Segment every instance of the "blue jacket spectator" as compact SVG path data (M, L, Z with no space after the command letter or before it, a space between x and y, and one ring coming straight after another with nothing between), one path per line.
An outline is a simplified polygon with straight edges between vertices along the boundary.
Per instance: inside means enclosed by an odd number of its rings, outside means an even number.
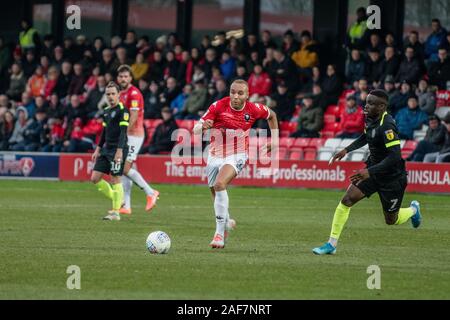
M417 99L415 96L411 96L408 100L408 106L404 108L399 111L395 118L399 132L399 137L402 139L412 140L413 138L414 130L420 129L423 124L427 124L428 120L427 114L419 109Z
M432 33L428 37L425 43L425 57L432 61L439 61L438 55L438 51L439 47L445 43L446 39L447 31L442 27L439 19L432 19Z
M236 60L232 57L231 57L229 52L225 51L222 55L222 61L220 67L221 72L225 80L229 81L234 75L234 74L236 67Z
M356 81L358 81L365 76L366 70L366 64L362 57L358 49L353 49L351 52L351 56L348 62L346 69L346 77L349 84L352 85Z
M171 110L176 119L183 119L179 117L181 115L181 111L183 110L185 103L192 91L192 85L190 84L186 84L183 89L183 92L181 93L171 102L170 107Z

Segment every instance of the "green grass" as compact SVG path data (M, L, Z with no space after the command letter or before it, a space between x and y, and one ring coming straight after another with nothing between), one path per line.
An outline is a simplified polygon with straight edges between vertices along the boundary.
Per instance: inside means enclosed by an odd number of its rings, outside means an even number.
M230 211L238 224L225 250L213 250L207 247L214 233L215 223L209 191L206 187L162 185L156 186L161 192L161 199L151 215L144 212L144 196L140 190L134 189L133 197L134 209L133 215L118 222L106 222L101 220L110 204L92 185L85 183L18 181L0 180L0 232L1 236L0 263L0 299L450 299L450 196L407 194L404 200L404 206L414 199L421 200L424 222L422 227L414 231L409 222L401 226L386 226L377 195L353 208L335 256L314 256L310 250L327 239L334 210L343 191L239 188L230 188ZM151 255L146 251L145 240L148 232L162 230L168 233L172 240L171 252L166 255ZM69 265L78 265L81 269L81 290L66 289L66 270ZM378 265L381 269L381 290L368 290L366 284L368 276L366 271L369 265Z

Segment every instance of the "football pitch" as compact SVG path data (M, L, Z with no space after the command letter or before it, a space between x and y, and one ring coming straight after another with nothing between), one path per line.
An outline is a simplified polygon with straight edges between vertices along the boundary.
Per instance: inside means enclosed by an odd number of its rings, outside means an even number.
M335 256L314 256L310 250L327 240L334 211L343 191L333 191L282 189L230 188L230 214L238 222L224 250L213 250L208 247L215 229L213 208L208 188L204 186L155 185L161 194L157 207L149 214L144 211L144 195L138 188L133 189L133 214L117 222L101 221L111 203L89 183L0 180L0 232L1 236L0 259L0 299L450 299L450 196L406 194L403 207L415 198L421 202L424 221L419 229L413 229L409 221L401 226L385 226L378 197L364 200L353 208L343 233ZM145 246L146 235L155 230L167 231L172 241L171 251L165 255L150 255ZM69 290L65 284L69 276L66 269L71 265L79 266L81 273L81 289ZM372 265L379 266L381 274L381 289L369 290L367 268Z

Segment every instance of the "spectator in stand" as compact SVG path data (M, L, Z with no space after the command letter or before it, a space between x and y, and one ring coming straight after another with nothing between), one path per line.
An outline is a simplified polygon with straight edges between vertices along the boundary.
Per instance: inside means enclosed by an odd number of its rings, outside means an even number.
M204 35L202 38L199 50L200 56L205 56L208 49L212 48L211 41L209 35Z
M37 61L36 61L34 52L32 50L28 50L30 51L27 51L25 56L25 60L22 61L22 68L26 77L26 78L30 78L33 74L34 73L36 68L38 65Z
M450 59L448 55L447 49L441 47L438 51L438 60L429 64L428 74L430 83L432 85L436 85L440 90L445 90L450 88Z
M166 87L160 95L160 102L163 104L170 105L173 100L179 95L181 91L175 78L171 77L169 77L166 82Z
M182 119L183 117L182 113L186 101L190 95L192 93L193 89L192 85L188 84L187 84L183 87L183 91L172 101L170 105L170 109L175 119Z
M318 51L318 46L316 42L312 39L311 34L308 30L304 30L301 34L300 48L292 54L291 58L297 65L300 69L302 74L306 73L309 77L311 74L311 68L318 66L319 62Z
M214 101L217 101L221 99L226 97L228 94L228 90L226 82L222 79L221 79L217 81L216 82L214 86L215 86L215 92ZM209 106L208 104L207 107Z
M222 58L220 68L221 73L226 81L229 81L234 75L236 67L236 60L231 56L229 51L225 50L222 54Z
M154 81L152 81L149 86L149 91L145 94L144 99L144 118L147 119L155 119L159 118L161 110L161 104L159 98L159 88L158 84Z
M61 119L57 118L49 118L48 122L44 130L45 139L47 142L41 149L42 152L61 152L62 148L64 134L64 130Z
M146 152L150 154L159 154L163 152L171 152L175 144L175 141L172 141L172 133L178 129L178 125L173 117L169 107L165 106L161 111L161 115L163 122L157 126L154 133L151 141L149 145L143 152Z
M85 133L83 131L84 126L81 118L75 118L70 132L70 139L63 142L63 151L71 153L83 153L88 152L88 150L94 149L94 145L91 139L85 137Z
M367 96L369 91L369 87L368 82L366 78L361 78L357 83L357 87L355 92L354 94L357 106L364 107L366 102L365 100Z
M272 35L270 31L268 30L264 30L261 34L261 43L263 58L265 55L266 49L269 48L275 49L277 48L277 44L275 42L272 38Z
M388 112L394 117L400 109L404 108L407 105L409 97L413 95L410 84L408 82L404 81L400 87L400 91L396 90L394 95L393 95L389 105L388 108Z
M0 97L0 118L2 117L5 112L11 109L13 109L13 103L11 103L7 95L1 94Z
M34 75L30 78L29 79L27 83L26 90L30 95L33 98L38 96L43 95L46 82L46 79L43 73L43 68L40 66L38 66L35 71Z
M204 110L206 106L207 96L207 90L204 85L204 81L197 81L194 85L194 89L190 95L186 100L182 115L183 119L190 120L199 120L199 111Z
M431 153L427 153L424 158L423 162L436 162L434 163L450 162L450 112L448 112L445 117L444 119L445 135L445 139L442 148L437 152Z
M277 90L271 97L269 107L276 113L278 121L290 121L292 117L295 110L295 100L291 98L288 94L288 90L287 86L283 83L279 83L277 86Z
M28 20L25 19L21 21L21 33L20 31L18 42L20 46L23 51L31 49L36 49L36 50L40 49L41 42L39 34L37 31Z
M366 63L363 57L361 57L360 51L357 49L352 49L350 59L349 59L347 64L345 73L347 81L348 81L349 85L354 86L355 82L359 81L361 78L365 76L366 72Z
M289 29L285 32L283 36L282 51L287 57L291 57L293 53L299 50L300 46L299 42L295 38L293 31Z
M342 112L340 116L340 130L336 136L338 138L356 138L360 136L364 131L364 118L363 109L359 107L356 103L356 99L353 95L349 95L346 100L346 107Z
M348 48L353 49L353 48L362 49L364 48L365 36L367 28L367 22L366 9L363 7L359 7L356 12L356 21L351 24L348 31L346 39L346 44Z
M422 76L421 71L421 66L418 60L415 56L414 47L407 47L405 51L405 57L401 63L397 74L395 80L398 86L401 82L406 81L413 84L417 84L421 76Z
M103 110L107 107L107 102L105 94L106 86L106 81L104 76L100 75L97 79L97 83L95 89L89 92L85 101L85 105L88 118L98 117Z
M248 81L250 101L255 101L262 97L269 96L271 92L272 85L272 81L269 75L265 72L260 64L254 65L253 71L250 75Z
M192 82L195 83L197 81L201 80L205 80L205 73L203 71L201 66L199 65L195 65L194 68L194 70L192 78Z
M427 124L428 120L427 114L418 108L418 104L416 96L410 96L407 103L407 107L402 108L397 114L395 118L399 132L399 138L402 139L413 140L414 134L414 130L421 129L422 125Z
M343 88L343 83L341 79L336 72L336 66L331 64L327 66L326 75L323 80L322 84L322 88L325 96L327 100L327 105L337 104L338 100Z
M144 56L141 52L136 55L136 62L131 65L131 69L134 81L137 83L140 79L145 78L149 68L149 64L144 60Z
M423 79L419 81L419 83L418 88L417 88L415 93L418 98L418 100L419 108L430 116L434 114L436 107L436 93L434 87L428 85L427 80Z
M60 46L56 46L54 49L53 57L51 62L52 66L54 66L60 70L61 70L64 59L63 48Z
M27 80L22 70L20 65L16 63L14 63L11 68L11 74L9 87L6 93L10 99L15 100L13 101L18 101L21 99L21 95L22 93L25 89L27 84Z
M313 104L319 108L324 112L325 112L328 106L326 98L324 94L320 85L316 84L314 84L312 90L312 92Z
M230 80L230 83L238 79L248 80L248 77L246 67L243 65L238 65L236 69L236 76L234 78Z
M244 43L242 52L246 58L250 58L250 54L253 52L258 52L262 57L263 53L262 50L263 50L262 46L258 41L257 37L255 34L249 33L246 40Z
M432 26L432 32L426 40L425 45L425 56L430 62L434 62L439 60L438 55L438 50L441 45L445 44L446 37L448 32L442 27L439 19L432 19L431 28Z
M226 34L224 31L219 31L216 35L215 40L215 44L214 46L218 57L221 57L222 55L225 51L227 47L227 43Z
M446 132L447 130L444 124L442 124L438 116L434 114L428 117L428 128L424 139L419 142L416 148L413 152L407 159L408 161L421 162L423 161L426 154L430 153L439 152L443 145L445 141Z
M44 74L47 74L48 71L50 66L50 61L48 57L46 56L41 56L40 59L40 65Z
M15 126L15 121L14 114L9 110L8 110L1 116L0 127L0 151L5 151L9 150L9 141L13 133Z
M366 68L367 74L366 74L368 82L370 83L373 88L379 88L381 84L381 81L383 73L384 64L382 59L381 58L379 51L372 49L368 52L369 58Z
M275 61L273 67L275 71L275 79L274 79L277 84L280 82L284 82L287 86L290 93L295 93L298 89L298 78L297 69L295 64L290 57L290 55L286 56L282 51L277 49L274 53L274 57Z
M150 65L147 79L150 83L151 81L155 81L158 83L164 81L164 71L165 67L161 52L157 51L156 50L153 54L153 61Z
M386 46L390 46L393 47L396 54L400 54L401 52L401 51L399 47L397 42L396 41L394 34L391 32L387 32L385 36L385 42Z
M323 113L321 109L313 105L313 100L311 96L305 96L303 99L303 107L301 110L298 120L298 130L291 135L291 137L303 137L314 138L320 136L319 132L323 127Z
M17 106L22 106L26 108L27 112L27 117L31 117L34 116L35 110L36 109L34 100L32 99L28 93L29 92L24 91L22 94L22 98L20 102L18 102Z
M60 99L65 98L68 96L68 90L73 76L72 73L72 64L68 61L64 61L62 65L61 72L58 78L58 81L54 90L58 95Z
M413 47L417 58L418 58L420 62L425 60L425 51L424 46L419 40L419 35L417 31L413 30L409 32L408 36L404 42L404 49L405 51L407 47Z
M366 48L366 52L368 53L376 51L377 52L381 55L382 52L384 52L385 46L382 42L381 39L380 35L377 33L375 32L371 34L369 38L369 43L367 47Z
M181 85L187 84L191 84L194 70L194 63L191 58L189 51L185 50L181 52L181 60L176 79L177 79L178 83L183 84Z
M51 66L48 72L48 75L47 80L44 87L43 93L44 99L48 99L55 89L57 84L59 75L57 67Z
M389 105L391 105L392 99L397 93L397 92L395 89L395 84L394 77L390 75L389 75L385 78L383 87L387 94L389 99Z
M97 66L93 68L91 73L83 87L84 91L83 95L85 99L91 91L95 89L97 85L97 81L100 74L100 68L101 67Z
M94 38L93 47L93 56L94 60L98 65L102 60L103 50L105 49L105 45L103 37L99 36Z
M178 74L178 70L180 63L175 57L175 53L172 51L168 51L165 56L166 58L165 66L164 71L164 79L168 79L170 77L176 78Z
M83 93L84 89L85 77L83 72L83 68L81 64L82 63L76 63L73 68L74 72L70 83L68 89L68 95L80 95Z
M69 122L70 122L74 121L77 117L84 121L85 120L87 115L86 112L85 106L81 103L78 95L74 95L70 96L70 103L67 110L67 117Z
M239 52L241 52L241 42L234 37L230 37L229 42L228 50L230 51L230 55L234 58L236 59L237 57Z
M395 48L391 46L387 46L384 51L384 54L385 58L383 61L383 70L381 78L381 82L385 80L387 76L391 76L394 77L398 73L398 69L400 64L400 60L395 51Z
M34 119L27 128L24 133L24 145L23 150L16 149L15 151L36 151L40 150L41 146L43 146L44 138L44 127L46 124L47 119L46 118L46 114L44 110L37 110Z
M316 85L320 86L322 82L320 71L319 67L313 67L312 70L312 75L311 77L307 79L307 82L303 84L302 89L300 94L307 94L312 93L314 86Z
M57 118L62 120L67 113L65 106L60 103L58 95L54 92L50 97L50 102L49 100L47 112L48 119L53 119Z
M205 73L205 77L208 82L211 80L212 76L212 72L213 68L219 68L220 70L220 65L218 61L217 62L216 52L214 48L210 48L206 50L205 57L206 59L204 64L203 65L203 70Z
M116 64L114 60L113 59L113 53L111 49L109 48L104 48L102 52L102 61L101 59L100 66L101 74L109 73L114 74L117 68L115 68Z
M16 111L17 119L15 123L13 132L8 142L10 152L11 151L23 151L25 148L25 141L24 136L25 132L32 123L33 119L28 119L28 112L26 108L22 107L18 107Z
M41 112L43 112L45 115L47 112L48 106L47 102L44 98L43 96L39 96L35 98L35 114L33 115L29 114L30 117L34 117L36 113Z
M128 59L133 60L136 58L137 52L138 50L137 45L138 43L136 33L134 30L129 30L126 34L125 39L123 43L123 47L127 50L126 51Z

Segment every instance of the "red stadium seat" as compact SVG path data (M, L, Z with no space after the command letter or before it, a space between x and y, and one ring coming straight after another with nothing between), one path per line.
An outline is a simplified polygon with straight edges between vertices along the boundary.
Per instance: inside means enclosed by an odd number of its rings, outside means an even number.
M334 138L336 133L335 131L331 131L323 130L319 133L321 133L321 137L324 138Z
M438 90L436 94L436 107L450 106L450 90Z
M349 96L354 94L355 92L355 90L353 89L347 89L345 90L341 93L340 98L346 99Z
M414 151L412 150L402 150L401 153L403 159L405 159Z
M335 132L339 131L340 125L339 123L335 122L325 122L324 126L323 131L330 131Z
M299 148L303 148L309 146L311 138L296 138L294 143L292 147Z
M279 150L279 160L283 160L286 159L288 153L288 149L283 147L280 147Z
M191 131L193 128L195 124L195 120L176 120L176 122L179 128L182 128Z
M308 146L317 149L324 145L324 144L326 140L325 138L311 138Z
M337 105L329 105L326 110L325 113L325 115L335 115L333 116L338 117L340 116L341 110L339 106Z
M161 119L146 119L148 120L144 120L144 123L145 127L150 128L155 128L161 123L162 123L163 120Z
M306 148L304 151L304 159L302 160L316 160L317 150L312 148Z
M284 147L289 148L293 145L296 139L294 138L287 137L283 137L281 138L280 139L280 147Z
M283 131L289 131L287 132L292 133L296 131L297 129L297 122L293 122L283 121L284 122L280 122L280 129L283 133Z
M414 140L408 140L407 142L406 140L404 147L403 145L402 151L414 151L416 149L418 142Z
M303 153L302 149L291 149L291 151L289 155L289 159L292 160L301 160L303 155Z
M335 123L336 121L336 116L333 114L329 114L325 113L324 116L324 123Z

